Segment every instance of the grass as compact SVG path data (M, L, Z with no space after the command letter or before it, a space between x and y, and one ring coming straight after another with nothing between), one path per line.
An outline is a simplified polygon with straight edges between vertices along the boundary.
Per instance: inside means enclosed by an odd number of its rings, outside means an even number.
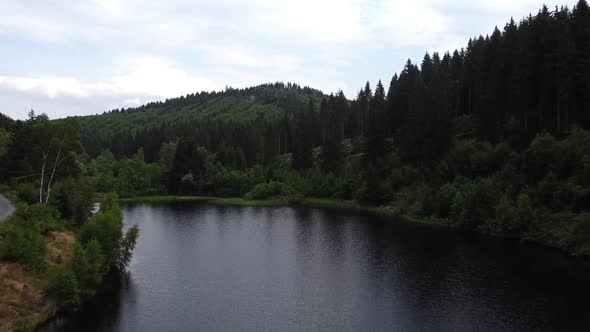
M274 198L262 200L247 200L243 198L217 198L211 202L215 204L226 205L253 206L277 206L288 205L288 202L286 200L279 198Z
M185 202L208 202L219 199L218 198L206 196L183 196L161 195L157 195L153 196L143 196L128 198L124 198L120 199L121 202L126 203L165 203L182 201Z
M47 273L39 274L28 270L22 265L14 262L0 261L0 331L33 331L38 326L52 317L57 309L54 303L45 298L44 293L48 283ZM63 266L72 262L75 239L73 232L50 232L45 238L48 250L47 259L50 267ZM61 262L56 262L57 255L62 256Z
M49 232L45 238L47 243L47 255L48 261L50 266L65 266L73 260L74 254L74 249L76 241L74 233L70 231L58 232L53 231Z
M362 205L354 201L331 198L304 198L301 202L302 205L320 208L324 208L345 211L349 211L361 213L366 213L383 217L394 218L398 216L391 210L386 207L377 207Z
M393 220L411 223L415 223L441 227L446 227L444 224L436 221L431 218L419 218L399 213L399 210L388 206L371 206L363 205L351 200L347 200L332 198L319 198L311 197L299 199L295 201L291 201L285 198L273 198L262 200L248 200L239 197L231 198L224 198L208 196L173 196L161 195L159 196L146 196L123 199L121 201L127 203L156 203L179 202L199 202L223 205L250 206L275 206L298 205L327 209L367 214Z
M199 202L223 205L255 206L271 206L286 205L287 203L285 200L277 198L265 200L247 200L243 198L223 198L207 196L172 196L160 195L158 196L145 196L121 199L121 202L126 203L158 203L181 202Z

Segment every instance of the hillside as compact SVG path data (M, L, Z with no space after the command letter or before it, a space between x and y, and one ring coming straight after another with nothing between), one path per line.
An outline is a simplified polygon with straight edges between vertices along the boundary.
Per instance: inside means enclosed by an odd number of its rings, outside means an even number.
M147 161L157 160L160 145L165 142L183 138L196 140L215 151L220 144L237 145L244 142L240 128L252 127L257 134L269 130L277 131L276 126L286 117L291 117L296 110L306 106L311 97L317 104L324 96L321 91L293 84L273 83L242 89L227 89L222 92L203 92L152 103L136 108L116 110L94 116L80 117L83 129L82 140L87 152L94 156L104 149L110 149L118 157L133 155L139 147L143 147ZM233 135L238 130L240 134Z

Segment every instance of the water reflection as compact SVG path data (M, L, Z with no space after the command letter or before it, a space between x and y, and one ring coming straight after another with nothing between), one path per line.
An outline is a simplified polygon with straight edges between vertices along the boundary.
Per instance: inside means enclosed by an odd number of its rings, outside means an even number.
M100 297L77 314L58 318L41 330L49 331L175 331L214 330L218 331L383 330L582 330L590 324L585 300L590 297L587 261L566 257L555 251L515 242L383 221L373 218L307 208L230 207L183 203L150 205L135 205L124 208L125 223L141 225L141 236L128 278L111 282Z

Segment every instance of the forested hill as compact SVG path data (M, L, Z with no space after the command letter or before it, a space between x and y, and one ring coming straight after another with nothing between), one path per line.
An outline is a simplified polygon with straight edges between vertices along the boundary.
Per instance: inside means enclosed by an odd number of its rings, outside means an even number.
M110 149L116 157L131 156L142 146L147 161L157 160L160 146L164 142L185 139L214 152L228 148L244 154L249 165L268 161L281 154L298 150L293 144L303 137L302 145L323 146L330 140L339 141L345 138L362 137L374 143L368 145L378 154L385 154L384 137L396 137L402 154L413 162L433 164L445 151L450 137L458 132L452 132L451 123L455 122L466 135L495 143L504 141L516 148L526 147L538 132L548 132L558 136L576 126L586 128L590 126L590 13L586 0L581 0L574 8L542 8L535 16L531 15L517 22L511 19L502 30L496 28L490 35L472 38L464 48L443 54L426 54L419 66L409 60L400 73L393 76L388 90L379 82L373 92L368 82L355 99L349 102L342 94L329 98L319 91L290 84L275 83L241 90L231 89L216 93L200 93L157 103L152 103L136 109L117 110L101 115L82 118L84 147L90 155L96 155L103 149ZM296 119L297 109L315 110Z
M14 120L4 114L0 113L0 128L5 129L10 129L14 124Z
M141 146L144 150L147 162L159 159L158 153L162 143L175 140L179 138L194 141L215 151L221 146L234 146L246 152L250 163L261 162L265 159L264 152L255 151L267 144L268 156L282 153L291 148L288 135L284 134L283 124L299 109L306 108L311 97L318 106L320 100L325 97L321 91L291 83L273 83L242 89L228 88L221 92L202 92L167 100L163 102L153 102L137 108L114 110L96 116L80 117L83 130L82 139L87 152L93 156L105 149L111 150L116 157L132 156ZM274 140L281 140L282 144L273 144Z

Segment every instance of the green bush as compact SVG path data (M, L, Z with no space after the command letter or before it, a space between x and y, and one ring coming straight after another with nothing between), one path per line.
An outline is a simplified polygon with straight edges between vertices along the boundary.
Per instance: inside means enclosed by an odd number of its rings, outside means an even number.
M59 218L59 212L54 207L37 203L29 206L23 205L17 211L17 215L21 223L25 226L31 229L34 229L41 234L46 234L50 231L59 231L64 229L65 225L63 220Z
M73 271L68 268L59 268L52 272L50 276L50 280L47 288L45 294L51 299L60 307L69 307L78 305L80 302L80 293L77 279Z
M121 251L117 263L117 267L119 271L124 271L130 262L131 262L132 254L135 248L137 240L139 236L139 228L137 225L133 225L133 226L129 228L123 237L121 241Z
M574 252L579 254L590 255L590 213L586 212L577 215L573 220L574 223L571 241L572 243L572 248Z
M216 179L214 189L216 196L225 197L241 197L250 190L253 186L252 180L247 173L242 171L236 170L231 170L229 171L225 171L221 173L218 179Z
M36 271L43 271L46 267L46 244L44 238L35 229L24 226L21 221L21 225L12 223L4 225L0 231L0 258L22 263L29 268Z
M101 210L89 219L81 228L79 234L79 239L81 244L86 246L94 239L100 243L101 247L101 251L104 255L105 261L105 265L110 268L114 268L120 252L120 242L122 235L122 229L123 225L120 210L104 210L101 206Z
M470 229L475 229L482 224L488 223L490 219L494 217L495 209L500 196L500 192L493 180L487 178L476 182L468 183L464 185L458 186L452 201L451 213L454 223L458 226Z
M16 185L15 190L17 197L25 203L30 204L39 203L39 188L37 183L30 182L26 183L23 183Z
M79 240L83 248L78 250L81 256L81 261L80 265L84 267L83 260L83 255L95 257L95 258L88 257L88 261L92 263L95 260L103 260L98 258L102 256L104 260L104 271L121 270L125 268L129 262L139 234L139 228L136 226L130 227L128 231L124 234L123 229L122 213L117 203L118 198L116 194L106 194L101 203L101 209L86 222L81 228L79 234ZM93 242L99 243L100 250L94 250L95 245ZM96 266L92 271L97 271L99 270Z
M274 181L272 181L265 183L261 183L257 185L243 197L247 200L259 200L272 198L279 197L286 197L297 194L294 190L283 183Z
M102 282L106 270L104 256L102 255L100 243L96 239L92 239L84 247L80 244L77 245L74 252L74 258L72 263L72 267L79 285L80 294L82 298L93 296L96 290Z
M57 207L64 218L72 219L75 222L79 224L83 223L91 214L94 204L94 199L95 191L90 182L83 179L73 179L69 178L60 182L55 185L52 203Z
M495 208L495 217L492 222L489 223L490 227L487 232L493 234L513 234L519 230L519 226L517 222L517 210L507 196L503 195L500 200L498 204Z

